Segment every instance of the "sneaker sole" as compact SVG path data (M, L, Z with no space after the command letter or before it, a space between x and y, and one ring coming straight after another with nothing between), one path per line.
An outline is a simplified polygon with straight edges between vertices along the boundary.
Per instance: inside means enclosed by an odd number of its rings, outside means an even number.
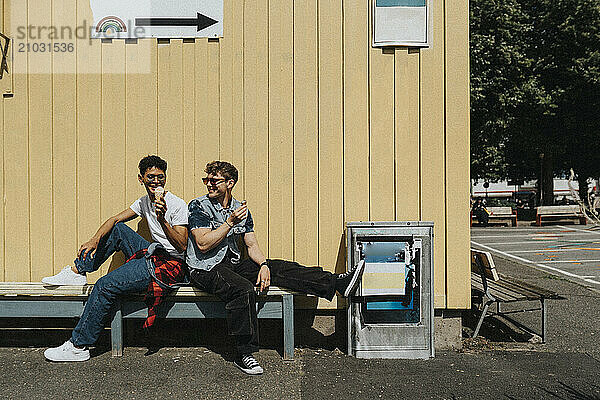
M249 375L258 375L263 374L264 371L255 371L246 369L234 362L234 365L243 372Z
M89 354L87 357L88 358L74 359L57 359L49 357L46 355L44 355L47 360L51 362L84 362L89 360L90 358Z
M358 282L358 278L362 275L363 269L364 271L365 261L361 260L348 286L344 292L344 297L348 297L353 291L355 289Z
M44 279L41 280L41 281L44 285L51 286L83 286L87 285L87 282L83 283L60 283L48 281Z
M90 359L89 357L84 359L72 359L66 360L60 359L62 360L53 359L46 357L47 360L51 362L84 362L89 360Z

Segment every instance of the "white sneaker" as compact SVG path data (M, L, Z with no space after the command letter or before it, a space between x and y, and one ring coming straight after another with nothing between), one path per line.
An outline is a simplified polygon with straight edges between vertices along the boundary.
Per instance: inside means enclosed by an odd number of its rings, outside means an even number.
M251 354L247 354L242 356L234 361L234 364L241 370L247 374L254 375L258 375L264 373L263 369L256 360Z
M58 362L79 362L86 361L90 359L90 355L89 350L85 349L80 349L76 348L70 340L58 347L48 349L43 353L47 360Z
M65 266L59 273L53 276L43 278L42 283L49 285L59 286L64 285L72 285L81 286L87 284L87 279L85 275L79 274L72 271L71 266Z

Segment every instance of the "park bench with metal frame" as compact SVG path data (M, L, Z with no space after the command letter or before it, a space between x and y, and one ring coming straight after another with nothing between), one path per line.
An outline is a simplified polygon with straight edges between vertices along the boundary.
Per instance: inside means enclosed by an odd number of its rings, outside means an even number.
M49 287L39 283L0 282L0 318L67 318L80 317L93 285ZM159 307L159 317L188 319L189 318L225 318L225 304L214 296L189 286L184 286L172 292ZM283 359L294 360L294 296L299 294L276 287L270 287L266 295L259 296L257 303L258 318L283 319ZM112 356L121 356L123 351L123 319L144 319L147 315L147 307L143 300L143 294L122 297L111 323Z
M541 206L537 207L536 216L536 226L541 226L543 222L547 221L566 220L578 220L582 226L583 225L587 224L587 217L582 213L579 205L559 205L557 206Z
M510 207L485 207L488 212L488 223L509 223L513 226L517 226L517 217L516 210L514 210ZM471 212L470 219L470 223L472 227L473 224L473 213Z
M506 318L519 327L531 333L535 332L519 323L507 317L508 314L536 311L541 311L541 331L539 335L543 343L545 343L547 332L547 318L546 299L565 299L554 292L515 279L498 273L490 253L471 248L471 286L473 295L480 300L481 314L472 337L477 337L485 317L496 315ZM540 307L506 311L501 311L501 304L513 303L525 301L540 301ZM496 302L496 312L490 311L490 306Z
M516 210L514 210L510 207L486 207L489 213L489 222L506 222L507 224L510 222L512 226L517 226L517 217Z

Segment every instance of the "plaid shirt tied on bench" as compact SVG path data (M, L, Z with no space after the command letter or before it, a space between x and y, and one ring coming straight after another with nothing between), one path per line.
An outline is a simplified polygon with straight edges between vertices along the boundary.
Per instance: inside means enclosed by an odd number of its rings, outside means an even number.
M175 258L166 252L166 251L159 243L152 243L149 248L140 250L130 257L127 261L145 257L149 272L153 279L150 283L144 298L144 301L148 308L148 315L142 327L146 329L154 325L157 315L158 307L171 292L180 287L176 284L187 283L187 270L184 260Z

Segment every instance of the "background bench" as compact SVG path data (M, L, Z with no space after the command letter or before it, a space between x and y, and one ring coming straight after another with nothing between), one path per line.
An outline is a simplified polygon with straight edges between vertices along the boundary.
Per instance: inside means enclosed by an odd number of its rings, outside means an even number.
M541 226L544 221L566 220L570 219L579 221L583 225L587 224L587 219L581 211L579 205L560 205L558 206L541 206L537 207L536 216L536 225Z
M65 318L80 317L93 285L48 287L40 283L30 283L0 282L0 317L55 318ZM216 297L192 287L183 287L173 292L160 306L158 316L164 318L225 318L225 304ZM283 359L288 360L294 359L294 297L296 293L272 286L266 295L257 297L258 318L283 319ZM119 307L111 322L111 339L113 356L121 356L123 351L123 320L132 318L145 319L147 315L147 307L143 301L143 294L123 297Z
M481 315L478 321L473 337L477 337L484 319L488 315L497 315L504 316L508 314L532 311L541 311L541 331L540 336L544 344L548 327L546 325L547 319L545 303L546 299L563 299L562 297L551 291L499 274L496 269L491 253L471 248L471 286L473 294L481 299L480 303L482 307ZM521 301L540 301L540 308L514 310L502 312L500 303L512 303ZM497 306L496 313L489 312L489 308L495 302ZM516 324L529 331L535 333L522 325Z
M516 209L515 211L510 207L485 207L489 212L489 222L506 222L507 224L510 222L512 226L517 226L517 220Z
M488 219L488 223L496 222L499 223L509 223L513 226L517 226L517 217L516 210L514 210L510 207L484 207L489 212ZM471 211L470 216L470 221L471 227L473 224L473 211Z

